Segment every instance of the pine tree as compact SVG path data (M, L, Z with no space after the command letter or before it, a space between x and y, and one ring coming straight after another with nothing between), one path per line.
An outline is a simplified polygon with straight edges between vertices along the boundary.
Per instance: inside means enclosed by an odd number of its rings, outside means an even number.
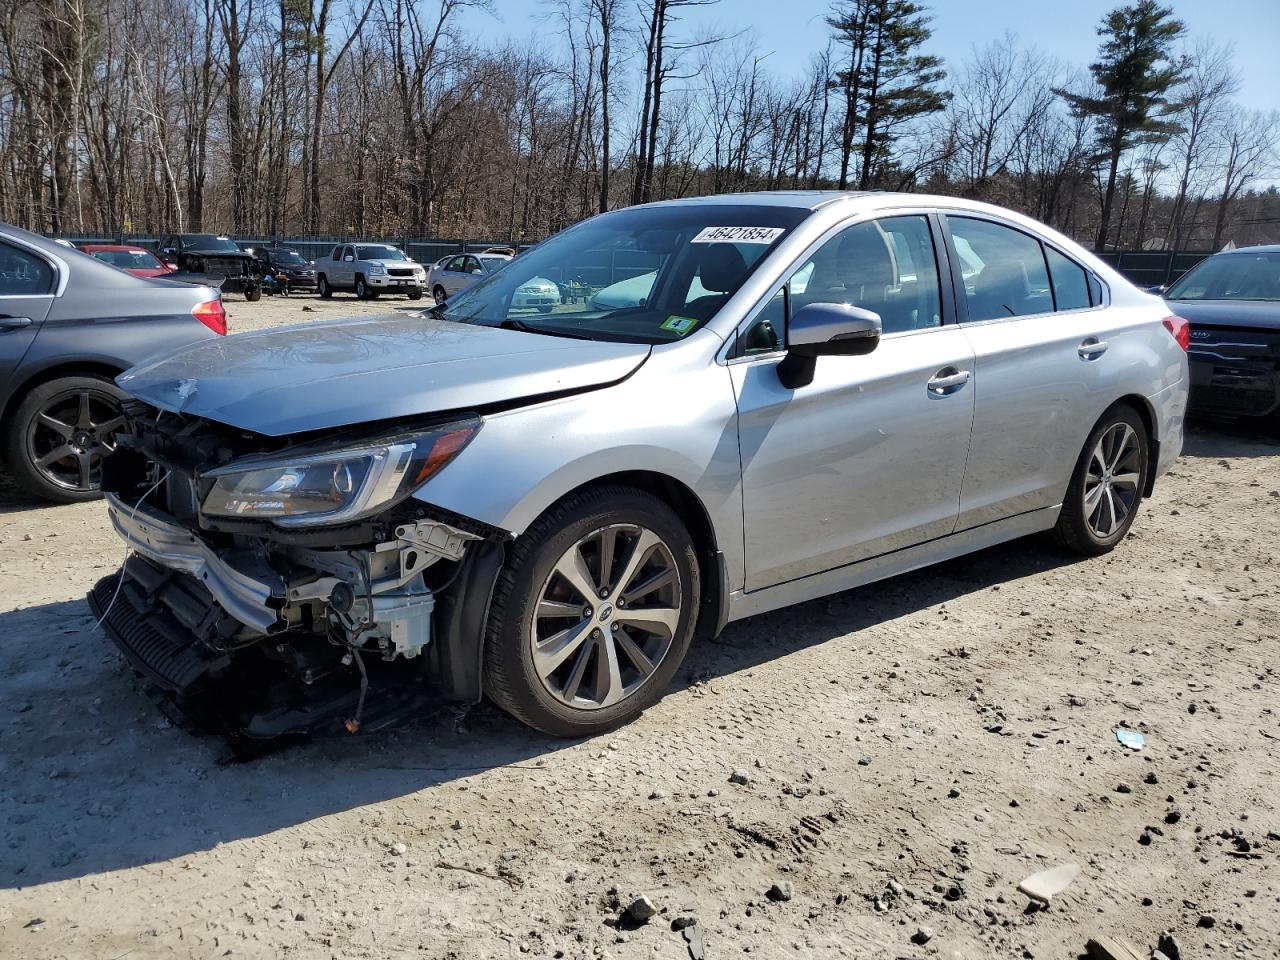
M943 110L951 95L935 88L946 77L940 58L916 52L932 33L925 8L912 0L851 0L837 7L827 21L850 51L847 66L836 74L834 86L845 94L845 114L841 136L840 189L849 185L855 145L860 153L858 183L861 190L871 186L877 172L889 162L898 128L910 119Z
M1134 4L1114 9L1104 17L1096 32L1102 39L1098 60L1089 68L1101 91L1096 97L1056 89L1077 115L1097 118L1098 161L1107 163L1108 169L1095 248L1103 250L1107 242L1114 203L1120 160L1125 151L1150 139L1175 132L1180 128L1167 119L1174 109L1166 94L1181 80L1185 64L1172 53L1172 46L1186 31L1181 21L1174 19L1172 10L1152 0L1139 0Z

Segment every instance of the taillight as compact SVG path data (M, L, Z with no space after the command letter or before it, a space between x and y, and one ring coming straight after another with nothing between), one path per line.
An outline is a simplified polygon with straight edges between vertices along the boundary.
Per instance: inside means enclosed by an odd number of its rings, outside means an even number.
M1191 326L1187 319L1174 315L1163 318L1162 322L1164 326L1174 338L1180 347L1185 351L1189 349Z
M210 329L219 335L226 335L227 331L226 313L220 298L201 303L192 308L192 315Z

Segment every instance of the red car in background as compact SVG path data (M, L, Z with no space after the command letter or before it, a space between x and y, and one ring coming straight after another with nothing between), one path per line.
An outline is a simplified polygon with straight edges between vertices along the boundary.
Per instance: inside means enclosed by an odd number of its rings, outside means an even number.
M141 247L129 245L84 244L79 247L81 251L137 277L152 278L173 272L176 268L162 261L151 252Z

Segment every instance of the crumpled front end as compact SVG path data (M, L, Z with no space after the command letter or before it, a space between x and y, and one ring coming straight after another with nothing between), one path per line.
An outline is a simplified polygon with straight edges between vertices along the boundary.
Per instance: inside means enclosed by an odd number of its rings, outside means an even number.
M506 534L465 518L439 515L418 500L402 499L383 509L331 526L283 528L268 520L209 515L202 509L226 464L289 456L289 448L305 449L292 438L265 438L133 403L128 407L132 428L103 469L107 506L113 526L130 550L122 570L98 582L88 601L107 632L170 715L240 739L367 730L401 718L441 698L476 699L483 611L469 610L472 601L487 604L487 592L475 586L477 569L495 575ZM448 645L439 642L438 623L450 624ZM475 668L457 662L475 656Z

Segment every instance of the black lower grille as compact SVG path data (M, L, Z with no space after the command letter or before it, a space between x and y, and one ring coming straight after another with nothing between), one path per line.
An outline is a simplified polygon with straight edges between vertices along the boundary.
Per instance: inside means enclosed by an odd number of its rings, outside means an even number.
M1190 401L1192 409L1211 409L1215 411L1244 415L1262 415L1271 411L1276 405L1276 395L1272 391L1216 385L1192 386Z
M154 595L164 584L168 574L139 558L130 558L126 572L111 575L99 581L88 596L88 603L96 617L102 618L102 627L135 669L158 686L178 694L186 694L205 677L224 668L230 662L226 655L216 653L198 641L190 626L182 622L163 605L154 602ZM120 584L121 575L127 579Z

